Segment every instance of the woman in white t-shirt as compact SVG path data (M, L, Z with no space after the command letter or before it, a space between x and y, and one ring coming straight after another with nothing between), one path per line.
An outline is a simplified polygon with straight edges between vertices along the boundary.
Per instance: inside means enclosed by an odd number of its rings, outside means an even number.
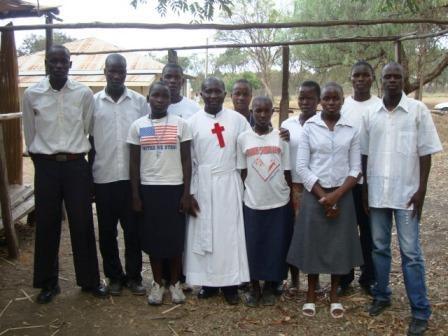
M136 120L130 127L127 141L130 145L130 176L132 187L133 206L136 211L143 211L144 219L141 225L141 249L149 255L154 280L148 300L149 304L158 305L163 301L164 288L162 284L162 260L169 260L171 279L170 290L173 303L185 303L185 297L180 286L181 263L185 237L185 213L190 213L191 205L194 201L190 195L191 161L190 146L192 136L186 121L175 115L167 114L167 109L170 103L170 90L163 82L157 82L151 86L148 97L151 108L151 114Z
M253 115L255 123L254 128L244 132L238 137L237 167L241 172L245 187L244 198L244 216L247 251L251 283L251 289L246 293L245 300L246 305L254 307L260 303L264 305L271 305L275 304L276 299L274 294L278 283L286 277L287 271L286 256L293 229L293 209L290 201L291 179L288 143L281 139L278 130L272 129L270 122L273 111L272 101L267 97L255 97L252 104ZM264 281L263 291L261 289L259 281Z

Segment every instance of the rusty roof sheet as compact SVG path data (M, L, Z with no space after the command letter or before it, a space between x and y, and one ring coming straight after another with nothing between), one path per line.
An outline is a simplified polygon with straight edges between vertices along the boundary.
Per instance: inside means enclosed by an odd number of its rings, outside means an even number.
M14 0L2 0L0 3L0 19L12 18L21 17L32 17L41 16L48 12L52 12L58 14L58 5L43 5L36 1Z
M154 81L155 75L160 75L164 65L143 52L123 53L127 61L127 67L128 75L125 82L129 86L138 86L149 85ZM71 77L80 82L90 86L105 86L106 82L103 73L104 65L107 54L101 54L97 55L71 55L72 65L70 72ZM45 51L41 51L30 55L22 56L18 58L19 73L19 87L27 87L38 82L44 77L45 71L44 61L45 59ZM87 38L63 44L72 52L114 50L119 50L120 48L107 42L94 38ZM102 83L99 85L92 85L91 83Z

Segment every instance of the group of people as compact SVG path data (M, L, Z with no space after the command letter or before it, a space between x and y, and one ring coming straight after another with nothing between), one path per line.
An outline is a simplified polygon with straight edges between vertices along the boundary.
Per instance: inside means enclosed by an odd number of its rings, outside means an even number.
M378 315L392 303L389 285L392 216L396 223L405 284L412 312L408 335L422 335L426 329L431 312L426 290L424 263L419 241L419 225L431 163L431 155L442 149L430 112L423 103L407 97L403 92L403 69L398 63L389 63L382 70L381 79L384 95L382 99L370 94L375 75L373 68L366 61L359 61L351 68L353 95L345 99L342 87L333 81L321 87L314 81L304 81L298 89L298 103L301 113L284 121L279 130L272 128L273 103L269 97L253 97L250 83L243 79L236 81L231 92L234 111L223 107L226 91L223 81L214 77L206 78L200 87L204 108L181 94L184 78L181 66L169 63L163 68L161 80L151 85L147 98L125 87L126 59L118 54L108 55L105 64L106 87L95 95L87 88L69 78L70 54L64 46L52 46L45 58L49 76L25 91L23 105L24 129L27 148L35 167L36 230L34 276L34 287L42 289L37 298L38 303L49 303L60 291L58 280L58 251L61 228L62 200L66 207L71 237L77 284L96 296L120 295L125 286L135 295L144 295L146 290L142 283L142 250L149 255L153 277L148 304L162 304L166 285L174 303L185 303L184 285L201 286L198 297L204 299L217 295L221 291L229 304L239 303L238 286L249 283L243 297L249 307L275 304L278 289L291 271L290 291L299 287L299 270L308 275L308 289L302 313L310 318L316 314L316 291L319 285L319 274L331 274L330 313L333 318L341 318L345 312L338 296L347 292L354 277L354 267L361 266L360 287L374 298L368 310L371 316ZM100 283L91 203L93 198L96 203L100 246L107 286ZM118 221L123 228L125 248L125 270L120 261L117 239Z

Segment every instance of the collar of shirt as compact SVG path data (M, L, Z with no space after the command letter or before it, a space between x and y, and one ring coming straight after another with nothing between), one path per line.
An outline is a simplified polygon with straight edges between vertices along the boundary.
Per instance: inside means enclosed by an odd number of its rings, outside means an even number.
M319 126L326 128L328 128L326 124L322 119L321 117L321 113L319 112L314 116L306 121L306 123L313 123ZM338 126L342 126L353 127L353 126L342 114L339 119L335 125L335 127Z
M48 75L41 83L42 92L45 92L51 90L56 91L58 90L54 90L51 85L49 79ZM76 83L75 83L69 78L67 78L67 80L65 84L62 88L61 90L65 89L66 88L72 90L77 87Z
M399 110L409 113L409 99L403 91L402 94L400 101L397 106L392 110L394 111L390 111L385 107L384 102L384 97L381 101L381 105L380 103L376 110L378 112L381 110L383 110L387 112L393 112Z
M110 102L115 104L119 104L126 99L126 98L131 99L131 94L127 88L126 86L123 93L120 97L116 102L106 93L106 89L104 88L100 93L100 98L104 100L108 100Z

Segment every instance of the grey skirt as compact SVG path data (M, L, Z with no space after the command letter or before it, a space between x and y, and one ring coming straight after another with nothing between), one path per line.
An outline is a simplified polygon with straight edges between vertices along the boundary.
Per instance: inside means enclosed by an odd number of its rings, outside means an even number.
M339 200L338 206L341 210L340 215L335 219L326 218L323 206L318 202L317 197L305 190L303 194L300 211L295 224L293 236L287 258L287 262L297 267L306 274L337 274L341 275L349 273L352 268L363 264L363 260L354 207L352 193L348 192Z

